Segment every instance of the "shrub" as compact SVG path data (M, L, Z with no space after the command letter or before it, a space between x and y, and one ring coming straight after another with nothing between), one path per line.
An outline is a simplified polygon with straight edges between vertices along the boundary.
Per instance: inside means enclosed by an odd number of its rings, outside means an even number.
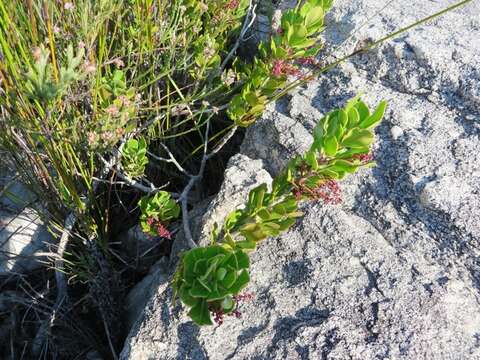
M147 152L147 145L145 139L141 138L139 139L129 139L122 150L122 157L121 155L122 167L128 177L134 178L138 178L144 176L145 169L148 163Z
M58 292L52 314L41 329L48 329L59 310L65 304L66 274L74 285L76 278L86 282L108 331L115 328L118 318L107 304L114 303L109 292L115 265L125 266L123 258L116 264L118 243L111 241L119 230L138 221L136 210L139 204L141 228L150 236L171 237L171 225L179 216L191 248L195 247L189 226L188 207L195 201L190 192L199 185L210 162L240 128L253 124L268 104L351 56L371 48L413 27L471 1L465 0L376 41L365 47L322 68L316 58L323 45L318 36L325 28L324 15L332 6L333 0L304 0L278 18L268 13L273 30L247 57L241 57L239 49L247 42L260 5L268 11L270 1L230 0L130 0L68 1L42 0L10 1L0 0L0 143L1 157L37 194L42 204L42 214L59 238L58 250L54 257ZM355 98L344 107L329 114L314 129L314 144L307 153L292 160L286 170L275 179L270 192L265 184L251 191L246 207L227 216L221 228L213 230L211 247L192 250L182 256L174 286L186 305L191 307L190 316L199 324L211 324L210 313L232 313L239 291L248 283L248 253L256 248L259 241L287 230L302 215L297 209L299 202L314 199L336 204L340 198L336 181L364 166L372 166L369 151L373 138L372 127L380 121L386 106L383 102L371 115L363 102ZM123 222L126 217L135 219L131 224Z
M140 200L139 205L141 212L140 223L144 232L153 236L162 236L162 230L158 231L165 228L171 220L175 219L179 216L180 208L177 203L173 200L168 192L160 191L152 197L145 196ZM164 231L163 229L163 234L169 234Z
M181 282L178 286L178 293L183 303L191 308L189 315L198 325L212 325L210 311L221 311L226 314L231 313L235 308L234 295L238 294L249 282L249 257L244 251L215 245L192 249L182 257L182 263L177 276Z
M183 254L175 276L173 285L182 302L191 308L189 314L193 321L200 325L212 324L210 312L229 314L236 306L234 297L246 286L250 278L248 271L249 266L248 253L256 249L259 242L270 236L277 236L291 227L302 214L297 209L301 201L322 200L326 203L338 201L336 181L361 168L375 165L371 158L371 146L374 140L373 128L381 121L387 104L383 101L372 114L366 104L358 98L354 98L343 108L331 112L318 122L313 133L314 141L308 152L292 159L285 170L273 180L271 192L265 183L250 191L248 200L244 208L235 210L226 217L220 232L217 224L212 234L212 246L193 249ZM225 271L230 271L228 281L224 279Z
M73 212L86 223L95 224L81 231L94 232L93 237L109 235L101 215L95 183L105 182L106 175L112 171L136 191L140 189L124 178L135 179L152 190L158 182L181 178L187 173L196 172L201 158L199 152L206 139L209 149L221 143L235 126L248 126L259 116L268 102L286 85L289 75L302 76L297 62L306 56L315 56L321 47L316 35L324 29L323 22L324 15L331 5L331 1L311 0L284 14L276 32L270 39L260 44L258 54L252 61L244 60L235 53L253 16L253 6L249 0L236 1L218 0L208 2L179 0L158 4L150 0L130 0L127 6L132 11L124 11L123 2L112 0L93 2L79 1L62 7L51 1L3 2L0 8L1 51L4 57L0 104L2 108L1 141L27 182L31 183L47 204L51 215L60 223L67 213ZM147 180L144 174L150 168L149 156L160 160L160 170L170 173L169 177L155 176ZM182 169L165 160L166 146Z

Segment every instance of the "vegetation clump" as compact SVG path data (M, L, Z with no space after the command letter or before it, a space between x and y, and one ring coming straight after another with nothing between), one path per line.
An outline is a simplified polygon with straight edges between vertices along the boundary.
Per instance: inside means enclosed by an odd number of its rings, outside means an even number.
M174 279L174 287L182 302L191 308L189 315L198 325L212 325L211 312L217 317L219 313L230 314L236 307L235 296L239 296L249 280L249 253L255 250L260 242L270 236L277 236L291 227L302 214L297 208L302 201L321 200L325 203L332 203L336 204L340 201L337 180L355 172L360 168L373 166L374 162L370 160L371 147L374 141L374 128L382 119L386 106L383 101L372 114L367 105L358 98L353 98L344 108L333 111L320 120L314 129L314 141L310 149L306 153L291 160L285 170L274 179L269 192L267 184L263 184L250 191L248 201L244 208L235 210L226 217L220 230L217 224L212 233L211 246L195 248L183 254Z
M245 207L232 212L212 232L211 245L198 248L191 233L189 212L195 204L216 191L201 183L207 173L211 182L221 182L222 167L243 135L242 128L252 125L270 103L359 52L367 50L400 33L468 2L461 2L387 36L324 67L318 60L323 43L319 36L325 29L325 17L334 0L303 0L276 18L271 0L89 0L65 1L50 0L0 1L0 160L39 197L38 209L58 241L58 248L49 254L55 268L31 290L49 302L36 317L30 313L30 303L25 301L22 317L32 319L29 330L19 325L11 334L29 333L35 340L28 349L32 358L80 357L92 348L115 359L123 336L118 330L122 295L143 274L138 265L141 255L132 260L116 237L137 223L153 244L144 254L162 249L161 255L169 255L169 240L181 228L191 249L182 254L173 284L180 299L190 310L190 316L199 325L223 321L223 314L238 315L238 301L247 299L241 292L255 274L250 274L250 254L265 237L277 236L291 227L302 214L298 209L300 202L314 200L335 204L342 199L337 181L361 168L373 165L371 147L374 140L373 129L383 117L386 105L383 101L372 113L358 97L325 116L313 130L314 143L308 152L294 158L269 188L265 183L251 191ZM271 31L252 49L247 46L261 15L270 19ZM10 353L11 347L24 347L20 337L12 336L9 344L0 344L0 353ZM105 332L101 339L91 336L91 328ZM61 343L74 345L59 348L48 345ZM43 288L54 279L55 287Z

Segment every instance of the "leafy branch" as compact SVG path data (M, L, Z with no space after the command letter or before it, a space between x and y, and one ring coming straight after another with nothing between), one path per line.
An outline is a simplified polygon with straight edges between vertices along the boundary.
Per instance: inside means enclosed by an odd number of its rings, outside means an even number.
M358 98L354 98L343 108L331 112L318 122L313 133L314 141L309 151L292 159L285 170L275 178L270 192L266 183L250 191L248 201L243 209L238 209L226 216L221 231L216 224L212 232L211 245L190 250L182 254L173 282L175 292L186 306L190 307L189 315L197 325L212 325L211 313L231 313L236 307L235 297L247 286L250 279L249 268L250 262L248 254L256 249L259 243L268 237L277 236L289 229L302 214L297 208L302 201L321 200L327 203L332 201L331 193L337 190L331 183L361 168L374 165L370 155L370 150L374 140L374 128L382 119L387 104L383 101L372 114L367 105Z

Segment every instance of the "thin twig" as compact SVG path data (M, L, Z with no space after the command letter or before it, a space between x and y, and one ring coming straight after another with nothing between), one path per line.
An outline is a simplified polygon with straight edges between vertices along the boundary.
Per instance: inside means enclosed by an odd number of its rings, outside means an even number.
M118 356L117 355L111 339L111 337L109 327L102 312L101 312L102 313L101 315L105 330L107 337L108 343L114 360L118 360Z
M58 308L63 301L63 299L67 297L67 286L66 279L64 271L64 265L63 256L67 246L69 237L72 230L77 220L77 216L73 213L70 213L67 217L64 224L63 231L62 235L60 239L57 251L57 257L55 260L55 278L57 286L57 295L55 303L54 308ZM53 317L51 321L53 323Z
M237 40L232 48L222 63L220 67L219 72L221 74L225 68L228 63L236 52L240 44L243 40L248 30L253 24L255 20L256 16L256 11L257 4L253 4L253 0L250 0L249 5L247 12L241 31Z
M188 213L188 193L192 190L193 186L203 178L206 162L210 159L222 149L228 141L228 140L232 138L239 127L235 126L230 131L215 148L215 149L208 153L208 147L210 124L210 119L207 122L204 139L203 154L199 171L198 171L197 175L191 175L189 181L185 187L177 200L181 205L182 213L182 220L184 233L190 248L194 248L197 246L192 237L190 226L190 221Z
M189 181L177 201L181 203L182 213L182 218L184 233L190 247L193 248L197 246L193 239L190 228L189 221L188 210L188 206L187 201L189 193L197 181L201 181L205 169L205 165L208 158L207 150L208 148L208 140L210 125L210 119L207 122L205 134L204 139L204 152L201 163L200 168L197 175L191 176Z
M118 169L115 169L115 172L118 177L123 180L124 184L125 184L136 189L148 194L153 194L159 191L167 186L168 184L163 185L159 187L154 186L154 184L145 179L142 179L143 182L148 182L147 186L141 182L138 181L130 178ZM100 156L101 161L106 165L110 163L105 159L106 158L101 157Z
M19 176L20 175L16 175L6 183L0 191L0 197L3 197L6 192L8 196L8 194L9 188L18 180Z
M169 157L168 159L158 156L148 151L147 152L151 157L159 161L161 161L169 163L173 163L178 170L185 175L189 177L193 176L187 172L180 164L176 159L168 148L167 146L162 143L160 145L162 146L167 153Z
M457 8L464 6L474 0L463 0L439 11L431 15L421 19L411 24L396 31L392 32L362 48L354 51L351 53L319 69L314 70L304 76L300 79L295 80L286 85L285 87L266 102L267 105L277 100L295 88L312 80L323 73L328 71L352 57L364 53L377 47L387 41L398 36L399 35L408 31L415 27L437 18Z
M347 36L341 43L334 47L331 51L331 53L334 53L339 49L351 39L363 28L370 23L370 21L374 19L377 16L383 13L383 11L393 3L396 1L394 0L389 0L383 7L377 11L371 16L366 19L360 26L355 29L349 34L347 34Z
M64 271L64 263L63 258L68 242L70 234L77 220L76 214L72 212L67 217L64 223L63 231L61 236L56 254L57 255L54 262L55 266L55 278L57 289L56 299L51 311L48 321L44 321L41 325L33 342L33 353L38 354L47 337L47 335L55 321L56 315L60 310L62 306L66 301L68 296L67 291L67 283Z
M219 152L234 135L236 132L238 128L238 126L233 126L231 130L229 132L207 156L207 160L208 160Z

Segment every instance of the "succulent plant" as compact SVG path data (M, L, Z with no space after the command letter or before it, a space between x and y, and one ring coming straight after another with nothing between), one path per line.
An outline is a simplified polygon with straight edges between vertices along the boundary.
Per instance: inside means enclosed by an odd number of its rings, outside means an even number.
M345 107L331 112L318 122L313 132L314 141L310 149L304 155L296 157L289 163L286 173L280 176L278 180L287 181L292 185L297 196L302 195L312 198L319 188L326 185L332 187L332 181L342 179L348 174L356 172L359 168L373 166L371 147L374 141L374 128L382 119L387 105L385 101L381 102L372 114L367 105L357 97L347 103Z
M144 138L137 139L131 139L127 141L122 151L122 166L126 174L131 178L135 178L143 176L146 167L148 163L147 152L147 146L146 142Z
M193 249L183 254L175 279L174 287L183 303L191 308L188 314L197 325L212 325L211 311L221 310L225 314L232 312L235 308L234 296L239 294L248 283L250 279L248 268L250 263L248 255L243 250L236 250L220 245L214 245Z
M340 189L336 181L360 168L374 165L371 155L371 146L374 140L374 127L382 120L386 107L386 102L381 102L372 114L367 105L357 97L348 102L344 108L332 111L319 121L314 130L314 142L307 152L292 159L284 171L273 180L271 192L266 184L262 184L251 190L245 206L232 211L225 219L221 229L216 223L211 235L213 245L193 249L183 255L174 280L174 286L184 304L190 307L189 315L196 324L203 325L212 325L211 314L229 314L236 308L235 297L249 282L249 259L247 253L256 249L260 241L272 236L277 236L295 224L297 218L303 215L298 209L299 203L304 200L321 200L325 203L336 204L340 202Z
M144 232L150 235L155 236L159 235L158 232L158 224L160 223L166 225L172 220L177 218L180 213L180 207L171 197L170 193L163 191L159 191L152 197L146 196L141 199L139 203L140 211L141 209L140 223Z
M301 76L300 69L293 63L304 58L317 55L323 45L318 40L317 34L324 30L324 20L325 14L332 4L332 0L307 0L293 9L285 11L282 16L280 26L270 40L260 43L257 56L250 65L245 64L240 72L244 74L244 84L240 93L235 95L230 102L227 112L228 116L239 126L246 127L253 123L264 110L269 98L286 84L288 75Z

